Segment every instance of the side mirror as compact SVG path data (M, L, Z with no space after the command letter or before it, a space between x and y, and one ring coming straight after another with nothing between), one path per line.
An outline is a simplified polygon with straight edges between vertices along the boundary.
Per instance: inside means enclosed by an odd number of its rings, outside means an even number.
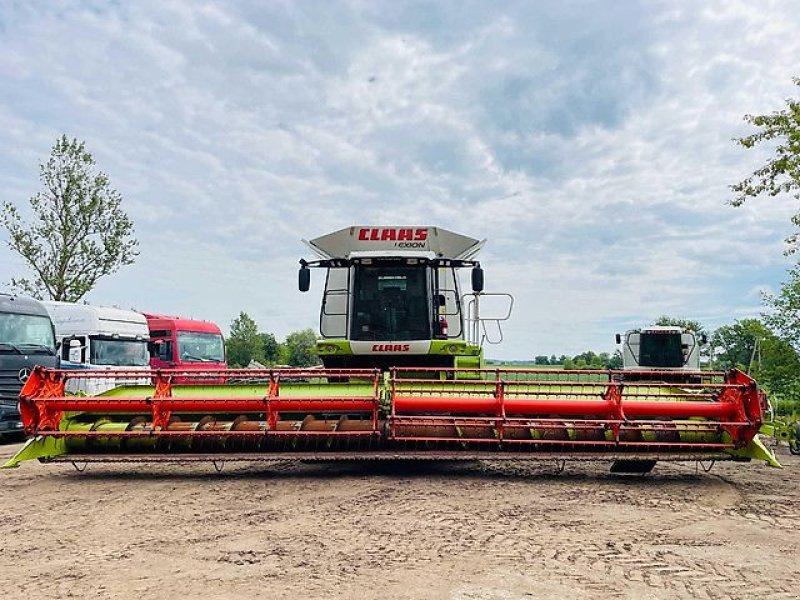
M76 363L82 363L82 346L80 341L76 339L72 339L69 343L69 347L68 358L69 362Z
M622 340L620 332L615 335L616 344L621 344Z
M302 266L298 273L298 287L300 292L307 292L310 288L310 270L307 266Z
M700 334L700 340L699 340L701 345L706 345L708 342L708 338L706 333L704 332Z
M484 288L484 276L483 269L479 266L474 266L471 273L471 278L472 288L473 292L482 292Z

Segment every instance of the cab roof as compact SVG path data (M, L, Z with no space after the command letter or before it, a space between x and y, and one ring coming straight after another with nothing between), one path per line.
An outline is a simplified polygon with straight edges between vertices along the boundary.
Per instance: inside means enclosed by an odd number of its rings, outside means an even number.
M221 330L215 323L207 321L191 319L179 316L155 314L151 313L142 313L147 320L148 325L151 330L156 329L173 329L177 331L208 333L221 334Z
M24 296L20 296L10 293L4 292L0 292L0 313L14 313L49 317L47 310L39 300Z
M476 255L485 242L444 229L431 226L360 226L354 225L304 242L323 259L348 258L368 252L373 256L407 256L412 252L417 255L432 255L437 258L458 259L469 259Z

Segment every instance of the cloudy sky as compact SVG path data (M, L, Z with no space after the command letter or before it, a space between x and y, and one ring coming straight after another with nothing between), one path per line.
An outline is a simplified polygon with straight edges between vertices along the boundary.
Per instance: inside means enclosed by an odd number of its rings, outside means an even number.
M489 290L513 292L517 302L504 344L487 350L490 357L516 358L614 348L613 334L666 314L695 318L712 327L760 312L759 290L778 288L789 261L781 252L794 207L791 199L757 201L737 210L728 205L730 185L751 172L767 154L737 148L730 139L748 131L742 115L782 109L784 99L798 93L790 78L800 75L800 2L351 2L0 2L0 198L23 205L38 188L38 166L60 134L82 138L123 196L142 248L138 263L104 279L87 298L93 302L211 319L226 328L240 309L252 314L262 329L282 336L295 328L316 327L322 280L316 278L310 294L296 292L297 259L307 254L301 241L352 224L431 224L489 240L481 257ZM0 249L0 282L24 273L24 264L4 244Z

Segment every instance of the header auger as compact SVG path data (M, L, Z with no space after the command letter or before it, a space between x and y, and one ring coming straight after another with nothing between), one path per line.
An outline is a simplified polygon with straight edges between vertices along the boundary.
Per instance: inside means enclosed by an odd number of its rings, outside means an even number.
M482 347L490 338L487 321L499 326L508 313L486 319L482 314L483 270L474 258L481 242L433 227L352 227L309 242L321 259L301 262L300 289L309 289L311 266L328 270L320 320L321 338L318 345L324 368L244 370L152 370L148 374L151 385L129 385L132 373L122 370L101 372L113 389L96 396L73 396L65 392L71 379L98 378L98 372L36 369L20 393L20 413L30 442L4 466L12 467L29 458L55 462L210 461L217 465L227 461L428 459L595 460L615 461L611 470L645 472L658 460L700 461L761 459L778 466L757 436L765 406L755 382L742 372L691 372L685 382L670 382L667 371L647 371L641 380L629 381L623 371L484 369ZM457 269L470 268L473 294L461 295ZM508 301L508 312L514 300L509 295L497 294Z

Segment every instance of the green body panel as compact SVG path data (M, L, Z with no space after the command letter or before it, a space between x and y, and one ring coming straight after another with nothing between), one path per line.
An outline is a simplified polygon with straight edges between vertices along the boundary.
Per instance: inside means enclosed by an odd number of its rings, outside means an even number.
M371 395L373 388L372 384L352 380L346 383L332 383L322 379L304 382L294 382L280 381L280 393L281 397L320 395L321 390L325 389L325 395L331 396L356 395ZM172 388L172 397L181 398L205 398L209 397L222 398L252 397L260 395L266 397L268 393L268 383L262 385L248 384L216 384L185 386L176 384ZM99 395L106 397L152 397L155 391L153 386L121 386Z
M788 444L793 454L800 454L800 427L797 420L772 420L774 421L765 422L760 429L760 433L772 437L777 441L782 441Z
M352 350L349 341L344 339L323 339L317 341L316 346L317 352L320 356L333 355L352 355Z
M5 469L14 468L18 467L20 463L28 460L50 458L66 454L68 449L64 439L49 437L37 437L28 440L22 448L0 468Z
M764 444L757 434L746 447L734 450L726 450L727 453L735 457L745 459L763 460L770 466L776 468L782 468L782 466L774 455Z
M461 368L476 368L483 363L482 348L459 339L449 340L430 340L431 345L427 355L447 355L456 357L457 366L462 366L458 359L462 358L466 361ZM342 339L324 339L317 341L316 346L319 356L353 355L349 340Z

